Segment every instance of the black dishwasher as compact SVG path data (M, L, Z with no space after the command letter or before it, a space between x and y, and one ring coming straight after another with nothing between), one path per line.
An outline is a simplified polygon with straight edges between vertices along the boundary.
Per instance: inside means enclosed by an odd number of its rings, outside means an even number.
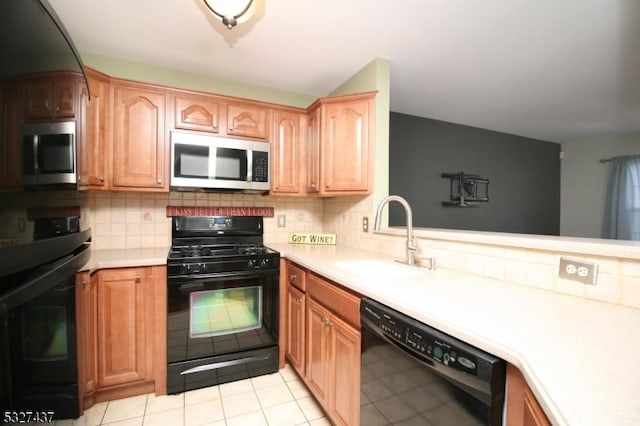
M506 365L505 361L416 320L376 301L366 298L361 303L362 339L361 378L361 410L360 423L367 426L406 425L457 425L502 425L505 388Z

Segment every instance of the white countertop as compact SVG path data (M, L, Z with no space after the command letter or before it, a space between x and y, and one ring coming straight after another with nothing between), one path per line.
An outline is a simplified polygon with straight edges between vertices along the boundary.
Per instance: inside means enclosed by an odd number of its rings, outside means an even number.
M393 259L341 246L317 246L278 244L267 244L287 258L336 282L502 358L520 369L546 413L554 425L598 426L609 425L638 425L640 421L640 371L637 367L640 359L640 310L573 297L448 270L419 270L392 262ZM389 273L385 273L382 263L371 259L389 261Z
M169 251L169 247L164 248L152 248L130 249L106 249L96 250L91 248L91 256L89 261L82 267L80 271L88 271L92 272L99 269L126 267L137 267L144 266L165 265L167 262L167 258Z

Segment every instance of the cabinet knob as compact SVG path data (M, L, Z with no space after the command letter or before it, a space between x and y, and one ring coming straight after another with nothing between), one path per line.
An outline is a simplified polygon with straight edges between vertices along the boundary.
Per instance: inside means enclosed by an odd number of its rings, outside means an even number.
M325 327L330 327L332 324L329 318L323 317L322 317L321 321Z
M141 277L140 276L136 276L135 278L135 282L138 283L142 282L141 281Z
M311 188L315 189L317 186L315 183L311 183Z
M83 287L87 287L89 283L89 281L83 280L82 283Z
M232 131L235 129L232 127L231 127L227 130Z
M104 182L104 176L99 176L99 178L100 182Z
M162 179L160 178L157 179L157 184L162 184Z
M299 297L295 299L297 303L301 303L302 302L302 298Z
M330 187L327 183L325 186L326 189L329 189Z
M289 277L289 281L292 283L296 282L297 278L298 277L294 274L291 274Z
M214 129L217 129L218 126L215 124L212 126Z

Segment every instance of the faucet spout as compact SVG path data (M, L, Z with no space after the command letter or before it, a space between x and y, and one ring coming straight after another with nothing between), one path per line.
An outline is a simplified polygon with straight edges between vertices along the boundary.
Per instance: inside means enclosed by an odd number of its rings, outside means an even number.
M402 197L395 195L390 195L381 200L377 208L374 223L374 231L379 231L381 226L383 207L393 201L399 202L404 207L406 216L407 239L406 246L406 262L409 266L414 264L414 254L420 249L413 238L412 221L412 210L408 202Z

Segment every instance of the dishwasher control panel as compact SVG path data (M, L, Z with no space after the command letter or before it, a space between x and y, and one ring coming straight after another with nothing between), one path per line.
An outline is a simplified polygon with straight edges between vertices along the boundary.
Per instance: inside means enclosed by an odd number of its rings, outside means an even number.
M479 375L479 357L474 353L481 350L403 314L377 302L364 299L361 305L361 317L364 325L372 329L389 340L393 340L397 346L399 345L415 354L417 358L421 359L425 362L462 371L475 376Z

